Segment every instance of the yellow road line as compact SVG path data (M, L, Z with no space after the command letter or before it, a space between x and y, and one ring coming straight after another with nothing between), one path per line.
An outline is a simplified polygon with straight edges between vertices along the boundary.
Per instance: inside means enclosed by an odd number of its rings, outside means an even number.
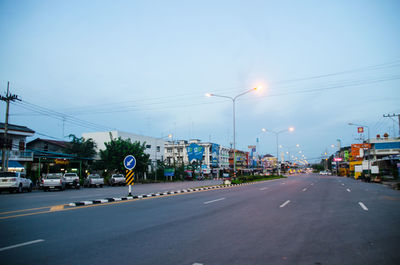
M64 205L56 205L58 206L54 206L50 208L50 211L59 211L64 209Z
M31 211L44 209L51 208L51 206L48 206L44 207L34 208L28 209L18 210L6 212L0 212L0 215L3 215L13 213L22 212Z

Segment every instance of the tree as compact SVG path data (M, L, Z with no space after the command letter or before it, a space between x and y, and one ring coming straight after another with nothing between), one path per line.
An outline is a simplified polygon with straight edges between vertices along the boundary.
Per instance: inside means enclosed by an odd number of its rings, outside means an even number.
M79 138L72 134L70 134L68 138L72 138L70 142L70 146L66 148L66 152L70 154L73 154L80 158L91 158L96 154L96 150L95 150L97 146L96 144L91 138L86 140L83 137Z
M120 136L118 139L114 139L109 142L105 144L106 150L100 150L100 156L103 163L107 170L112 171L124 172L125 170L123 163L124 158L128 155L133 155L136 159L136 165L133 171L140 172L146 172L147 170L150 155L144 152L146 148L146 143L134 142L133 144L130 139L122 139Z

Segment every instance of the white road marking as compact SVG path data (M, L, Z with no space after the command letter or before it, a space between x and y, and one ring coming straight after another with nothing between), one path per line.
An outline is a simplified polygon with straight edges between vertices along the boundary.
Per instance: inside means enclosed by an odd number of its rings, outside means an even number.
M341 185L343 186L346 185L342 183Z
M191 265L204 265L201 263L194 263Z
M311 183L311 186L315 185L313 184L315 183Z
M351 192L351 190L349 189L346 190L349 192Z
M361 202L359 202L359 204L363 210L368 211L368 208Z
M36 240L23 243L10 246L2 248L0 248L0 251L4 251L10 249L16 248L28 245L42 242L44 241L43 239L40 239Z
M286 206L286 205L290 203L290 200L287 200L287 201L278 207L282 208Z
M302 190L303 192L307 190L307 188L305 188Z
M219 201L224 200L225 200L225 198L222 198L218 199L210 201L204 202L204 204L207 204Z
M280 184L282 184L283 185L287 183L284 182Z
M259 189L262 191L268 189L268 187L264 187Z

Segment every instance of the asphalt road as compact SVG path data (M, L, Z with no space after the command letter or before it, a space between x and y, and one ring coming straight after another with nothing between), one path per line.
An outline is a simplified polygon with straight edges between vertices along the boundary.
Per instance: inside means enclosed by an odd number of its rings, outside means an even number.
M21 194L4 192L0 195L0 212L12 211L42 207L50 207L55 205L66 204L77 201L93 199L98 199L110 197L122 197L128 195L128 186L105 186L102 188L82 188L78 190L72 189L67 189L63 191L53 190L49 192L45 192L42 190L36 190L31 193L25 193ZM203 186L216 185L221 184L222 180L205 180L203 181L194 181L172 182L149 184L134 184L132 188L132 195L138 195L156 192L162 192L166 191L184 189Z
M333 176L299 175L283 179L243 186L154 198L72 208L40 214L0 219L0 260L2 264L182 264L188 265L199 264L346 264L398 264L400 239L400 193L377 184L371 184Z

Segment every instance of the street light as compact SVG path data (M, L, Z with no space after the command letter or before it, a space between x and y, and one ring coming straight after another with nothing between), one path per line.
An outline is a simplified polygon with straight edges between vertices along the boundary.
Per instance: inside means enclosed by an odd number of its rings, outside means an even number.
M369 126L365 125L361 125L352 123L348 123L348 125L353 126L366 127L368 130L368 146L367 151L368 149L368 155L367 159L368 163L368 176L370 179L370 131Z
M280 175L279 158L279 153L278 149L279 143L278 145L279 139L279 134L285 132L292 132L294 131L294 127L289 127L289 128L284 130L278 131L266 130L268 129L262 128L263 133L264 132L270 132L275 134L276 136L276 144L277 162L277 174Z
M231 100L232 100L233 106L233 137L234 159L233 163L234 169L234 177L236 177L236 138L235 119L235 103L237 98L253 91L261 90L263 86L259 86L245 91L244 92L239 94L234 97L227 96L210 93L206 93L206 96L209 97L218 97L227 98Z

